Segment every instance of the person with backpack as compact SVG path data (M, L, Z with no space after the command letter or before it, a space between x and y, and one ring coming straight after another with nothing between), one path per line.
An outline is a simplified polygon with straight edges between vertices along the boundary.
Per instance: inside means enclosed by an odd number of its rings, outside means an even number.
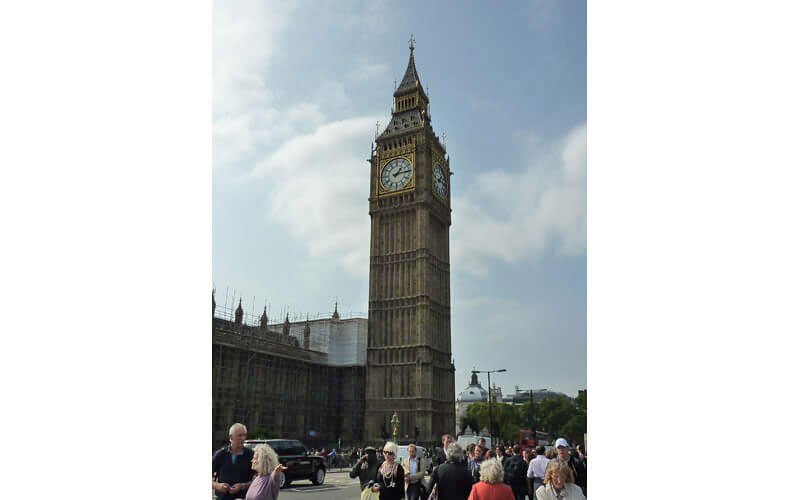
M512 455L506 459L503 464L504 474L504 482L510 486L514 494L515 500L524 500L528 490L528 487L526 479L527 467L521 455L521 450L519 444L515 444L512 449Z

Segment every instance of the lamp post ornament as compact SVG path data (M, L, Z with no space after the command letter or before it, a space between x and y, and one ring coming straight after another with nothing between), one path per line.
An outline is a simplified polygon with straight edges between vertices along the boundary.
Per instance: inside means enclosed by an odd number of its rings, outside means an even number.
M399 428L400 422L399 417L395 411L391 419L392 431L393 436L393 440L396 444L397 440L397 433Z

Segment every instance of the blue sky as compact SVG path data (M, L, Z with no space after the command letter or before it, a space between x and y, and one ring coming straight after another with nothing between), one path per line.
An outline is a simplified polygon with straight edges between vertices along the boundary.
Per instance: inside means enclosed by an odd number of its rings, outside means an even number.
M508 369L496 379L506 394L516 386L553 389L573 395L586 386L586 8L582 1L506 2L501 5L482 2L243 2L215 2L213 23L214 105L213 128L213 275L219 305L242 296L246 312L259 312L267 301L274 320L288 307L290 316L331 312L338 296L340 312L367 312L369 218L368 214L369 154L377 120L385 127L389 116L394 80L400 80L407 66L409 34L414 33L416 67L431 99L432 127L441 136L444 132L452 169L453 223L451 230L452 340L457 392L468 384L470 369Z

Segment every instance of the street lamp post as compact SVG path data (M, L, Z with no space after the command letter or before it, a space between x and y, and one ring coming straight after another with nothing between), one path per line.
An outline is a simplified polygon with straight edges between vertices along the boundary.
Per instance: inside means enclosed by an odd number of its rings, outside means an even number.
M397 435L400 423L400 421L399 416L398 416L396 411L395 411L391 419L392 433L393 440L396 444L397 442Z
M523 392L527 392L529 394L529 398L531 411L530 425L533 433L533 437L534 441L538 443L538 440L536 435L535 414L535 409L533 397L533 388L525 391L521 391L517 388L517 398L519 398L519 393Z
M494 438L494 426L492 410L492 392L491 379L490 377L491 373L497 373L506 372L506 369L500 369L496 370L482 371L477 370L473 370L472 373L486 373L488 378L489 396L489 405L490 427L490 438L492 442L492 447L496 446Z

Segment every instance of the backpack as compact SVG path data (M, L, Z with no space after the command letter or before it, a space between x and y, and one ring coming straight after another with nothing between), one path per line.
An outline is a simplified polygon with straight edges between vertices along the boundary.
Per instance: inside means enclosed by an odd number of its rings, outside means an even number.
M520 457L516 455L507 459L504 465L504 482L513 487L519 488L526 484L525 479L527 470L526 469L524 460Z

